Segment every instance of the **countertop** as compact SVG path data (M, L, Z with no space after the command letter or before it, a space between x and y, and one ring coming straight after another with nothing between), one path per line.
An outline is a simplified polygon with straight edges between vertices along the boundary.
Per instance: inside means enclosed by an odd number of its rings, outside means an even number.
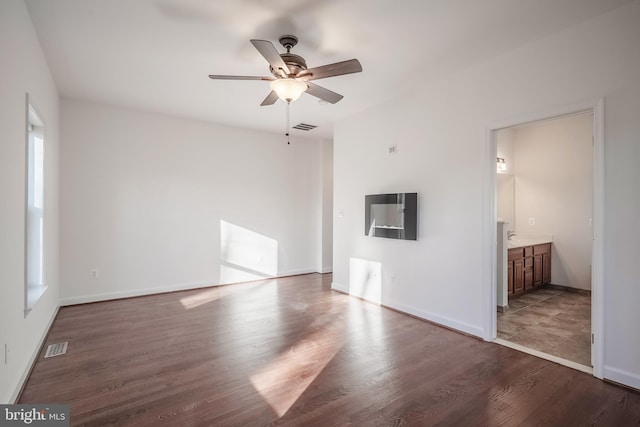
M524 235L520 236L516 235L507 240L507 248L509 249L537 245L541 244L552 243L552 236L540 236Z

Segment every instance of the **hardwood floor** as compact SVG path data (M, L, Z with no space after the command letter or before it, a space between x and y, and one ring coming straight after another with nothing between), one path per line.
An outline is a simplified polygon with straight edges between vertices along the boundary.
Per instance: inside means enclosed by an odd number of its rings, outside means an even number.
M20 403L69 403L72 425L156 426L236 425L351 426L453 425L458 426L515 425L575 426L584 425L626 426L640 424L640 394L603 382L588 375L505 347L479 340L329 290L331 276L316 274L61 308L47 339L47 344L69 340L68 354L44 360L41 353L21 397Z
M552 289L540 289L509 301L509 311L497 314L497 336L508 341L587 366L591 366L591 297L588 295Z

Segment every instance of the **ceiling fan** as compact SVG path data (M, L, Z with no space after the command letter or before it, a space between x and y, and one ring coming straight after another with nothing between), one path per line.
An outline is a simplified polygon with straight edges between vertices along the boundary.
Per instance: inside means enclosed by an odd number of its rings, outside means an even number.
M322 100L334 104L344 97L337 93L310 82L319 79L360 72L363 68L357 59L353 59L308 69L304 58L289 51L298 43L298 37L291 35L284 35L279 38L280 44L287 49L286 53L279 53L270 41L254 39L250 40L253 45L269 64L270 73L274 76L247 76L209 75L210 79L229 80L255 80L270 81L271 90L260 106L273 105L279 98L289 104L299 98L301 94L305 92Z

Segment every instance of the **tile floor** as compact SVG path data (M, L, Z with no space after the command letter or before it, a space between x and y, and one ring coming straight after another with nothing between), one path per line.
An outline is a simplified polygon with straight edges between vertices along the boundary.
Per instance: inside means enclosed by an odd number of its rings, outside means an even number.
M502 339L591 367L590 353L591 315L591 296L563 291L542 288L509 301L509 310L504 313L498 313L498 337Z

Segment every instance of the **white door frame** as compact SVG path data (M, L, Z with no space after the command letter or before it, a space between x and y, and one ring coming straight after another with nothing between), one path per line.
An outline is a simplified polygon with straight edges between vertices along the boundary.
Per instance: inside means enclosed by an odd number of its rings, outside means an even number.
M490 123L486 129L485 148L483 223L483 284L484 339L493 342L497 336L497 272L497 211L496 202L497 185L496 160L497 155L496 130L581 112L593 112L593 164L594 168L593 195L593 226L591 310L592 338L591 359L593 367L593 376L603 379L604 355L604 248L603 244L604 224L604 98L597 98L574 104L550 108L540 111Z

